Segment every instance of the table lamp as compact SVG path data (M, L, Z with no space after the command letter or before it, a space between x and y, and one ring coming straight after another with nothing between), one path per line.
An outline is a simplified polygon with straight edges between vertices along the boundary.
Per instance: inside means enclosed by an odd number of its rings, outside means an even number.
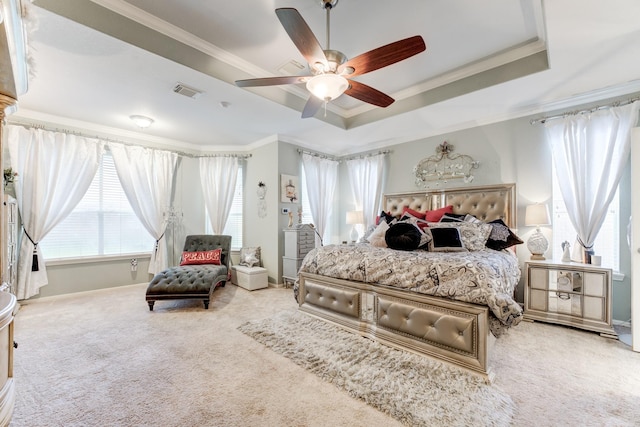
M526 207L525 220L525 226L535 226L536 230L529 238L527 241L527 247L531 254L531 260L545 260L544 254L549 247L549 243L547 239L540 230L540 226L546 225L550 225L550 218L547 205L538 203Z
M356 224L363 224L364 222L363 211L347 211L346 216L346 223L353 226L350 233L350 237L352 242L356 242L358 240L359 234L356 228Z

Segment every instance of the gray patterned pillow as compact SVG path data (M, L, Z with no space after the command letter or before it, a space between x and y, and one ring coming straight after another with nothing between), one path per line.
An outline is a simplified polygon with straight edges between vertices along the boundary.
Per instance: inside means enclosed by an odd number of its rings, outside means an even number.
M240 260L239 264L245 266L249 267L260 266L261 249L258 245L258 247L251 247L241 248L240 255Z

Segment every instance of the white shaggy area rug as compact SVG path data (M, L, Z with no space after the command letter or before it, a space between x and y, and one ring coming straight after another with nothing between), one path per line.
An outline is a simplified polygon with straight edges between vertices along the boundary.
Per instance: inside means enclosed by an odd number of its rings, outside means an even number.
M285 312L264 320L249 322L240 326L239 330L334 385L405 424L413 426L511 426L515 407L511 398L497 387L488 384L481 378L466 371L444 363L380 344L299 312Z

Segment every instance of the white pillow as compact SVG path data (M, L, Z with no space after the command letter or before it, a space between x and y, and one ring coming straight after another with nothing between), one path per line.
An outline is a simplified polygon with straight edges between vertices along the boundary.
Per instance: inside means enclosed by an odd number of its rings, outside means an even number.
M387 247L386 243L385 238L386 231L390 228L386 221L381 221L374 231L369 235L368 239L371 245L377 247Z

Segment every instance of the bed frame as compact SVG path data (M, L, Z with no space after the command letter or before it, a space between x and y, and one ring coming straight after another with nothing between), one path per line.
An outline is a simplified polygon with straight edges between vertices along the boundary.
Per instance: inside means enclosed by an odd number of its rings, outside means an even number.
M303 272L299 273L299 310L313 316L338 325L351 331L391 346L436 358L470 370L491 382L493 375L489 363L491 347L495 339L489 329L489 308L484 306L424 295L413 292L381 285L343 280ZM489 221L500 218L510 227L515 228L516 202L515 184L499 185L408 193L384 195L383 207L393 215L401 215L405 206L422 212L452 205L454 213L463 214L469 213L484 221Z

